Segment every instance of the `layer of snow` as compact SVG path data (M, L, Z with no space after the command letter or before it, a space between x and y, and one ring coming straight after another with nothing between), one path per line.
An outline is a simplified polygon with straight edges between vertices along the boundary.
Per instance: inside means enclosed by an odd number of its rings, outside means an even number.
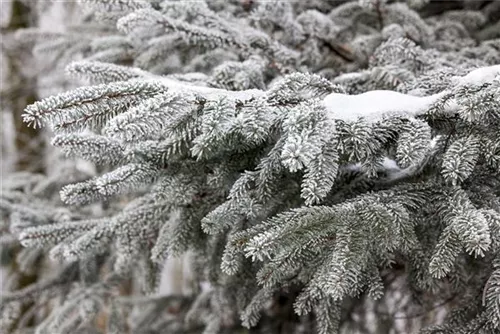
M375 122L382 119L387 116L396 115L411 118L425 113L433 103L446 94L447 91L428 96L415 96L387 90L375 90L357 95L350 95L337 93L333 93L326 96L323 101L328 113L329 119L334 120L355 121L359 118L363 118L368 122ZM493 80L500 75L500 64L476 69L464 76L455 78L455 85L461 85L472 84L479 85ZM449 100L446 107L445 111L452 112L459 108L455 100Z
M192 92L199 93L206 97L221 97L226 96L243 101L248 100L254 97L260 97L265 96L266 92L257 89L253 89L241 91L230 91L222 89L200 86L182 82L161 76L160 80L162 83L174 90L184 91L183 90ZM155 79L159 79L156 76Z
M479 68L474 70L470 72L466 75L456 79L457 84L462 85L471 84L480 85L490 81L494 80L496 76L500 75L500 65L494 65L492 66Z
M388 157L383 157L382 161L381 162L380 168L377 168L378 171L395 172L399 172L405 170L398 166L398 165L396 161L395 160ZM361 172L362 170L362 165L359 161L358 163L346 164L348 165L343 166L343 169L355 172Z
M393 91L383 90L376 90L356 95L351 95L336 93L329 94L324 99L324 104L329 113L327 114L332 119L340 119L346 121L355 121L362 116L368 122L374 122L392 114L396 114L401 116L414 117L426 111L438 99L442 96L442 93L424 97L413 96Z

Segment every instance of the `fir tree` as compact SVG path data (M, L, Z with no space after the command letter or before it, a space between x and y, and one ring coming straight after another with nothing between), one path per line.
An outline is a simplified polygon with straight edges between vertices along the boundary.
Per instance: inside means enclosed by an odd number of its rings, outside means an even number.
M0 242L6 254L26 272L40 271L36 282L19 290L12 275L2 296L0 329L8 333L62 334L67 333L412 333L500 333L500 127L500 43L497 20L500 15L498 1L461 1L451 8L432 0L384 1L250 1L86 0L80 9L86 13L83 23L47 41L47 33L19 29L18 40L36 40L35 53L53 55L53 63L86 84L28 105L22 118L29 126L49 128L52 144L70 160L51 164L47 175L6 174L0 204L2 219ZM183 257L192 270L192 292L183 294L155 295L166 258ZM98 167L88 172L78 168L80 158ZM35 266L52 268L48 273Z

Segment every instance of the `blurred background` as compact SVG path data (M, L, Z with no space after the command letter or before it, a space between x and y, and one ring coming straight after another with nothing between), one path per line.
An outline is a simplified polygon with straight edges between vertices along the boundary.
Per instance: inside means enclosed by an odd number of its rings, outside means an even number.
M24 172L46 175L54 174L57 176L60 167L72 164L50 146L50 135L46 134L47 129L37 129L26 125L22 120L23 111L26 106L45 97L82 85L65 75L64 68L69 62L80 57L81 46L71 41L76 47L65 54L54 52L50 49L52 39L56 47L60 49L60 34L67 32L68 26L75 28L85 19L85 13L77 1L45 0L0 0L0 22L1 26L0 45L1 49L0 56L0 124L1 151L0 168L0 183L6 183L10 174ZM171 259L165 264L159 294L170 294L186 289L186 279L189 275L183 265L183 259ZM95 173L94 166L80 159L72 167L88 175ZM0 267L0 285L2 291L9 284L5 267ZM15 262L8 260L11 255L0 241L0 250L4 262ZM42 38L47 38L42 46L36 43ZM51 32L41 36L39 31ZM26 285L35 278L26 280Z

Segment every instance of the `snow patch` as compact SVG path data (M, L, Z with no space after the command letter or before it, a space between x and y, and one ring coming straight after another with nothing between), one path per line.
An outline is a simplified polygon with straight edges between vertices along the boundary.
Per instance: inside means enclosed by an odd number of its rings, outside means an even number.
M445 95L448 91L443 92L428 96L417 96L386 90L376 90L356 95L350 95L337 93L333 93L326 96L323 101L328 117L333 120L355 121L361 118L370 123L378 121L385 117L394 115L412 118L423 114L430 108L432 104ZM476 69L461 77L455 77L454 82L457 85L479 85L492 81L498 76L500 76L500 64ZM445 106L445 112L455 112L460 106L452 98Z

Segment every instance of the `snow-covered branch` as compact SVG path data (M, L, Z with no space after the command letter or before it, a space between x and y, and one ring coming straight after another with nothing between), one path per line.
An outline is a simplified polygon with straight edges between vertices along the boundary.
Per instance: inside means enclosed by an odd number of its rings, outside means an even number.
M362 118L368 122L375 122L385 117L394 115L412 118L426 113L432 105L449 92L449 89L430 96L416 96L388 90L375 90L356 95L352 95L334 92L324 97L323 102L330 119L350 122ZM265 97L267 93L262 90L254 89L238 91L232 91L187 83L163 76L155 75L137 68L124 67L96 62L77 62L68 66L68 72L75 74L91 72L93 76L112 71L115 77L120 77L140 78L144 80L153 82L167 88L172 92L187 93L196 93L208 98L219 97L227 97L243 101L252 99ZM480 85L492 81L500 72L500 65L494 65L473 70L464 76L455 77L453 81L454 86L450 87L450 90L456 87L467 85ZM455 101L451 100L446 103L446 111L453 112L460 108Z
M445 91L429 96L415 96L387 90L376 90L356 95L351 95L339 93L332 93L326 96L323 101L329 116L333 120L354 121L361 117L368 122L375 122L387 116L396 115L412 118L423 114L436 102L449 91ZM175 89L192 91L209 96L227 96L242 100L247 100L253 97L262 97L266 93L260 90L230 91L220 89L191 85L163 77L154 77L159 80L164 84ZM496 76L500 75L500 65L493 65L495 66L484 67L476 69L461 77L456 77L454 81L456 86L465 85L480 85L494 80ZM458 106L454 101L448 101L446 111L452 112L457 110Z

